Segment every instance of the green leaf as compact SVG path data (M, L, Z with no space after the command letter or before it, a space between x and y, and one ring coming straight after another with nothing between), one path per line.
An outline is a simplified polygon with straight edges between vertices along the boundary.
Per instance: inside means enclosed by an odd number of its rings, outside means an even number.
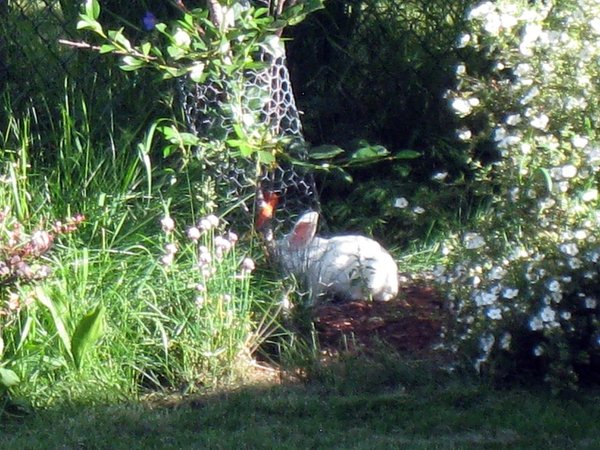
M152 46L150 42L145 42L141 45L141 49L142 53L146 56L148 56L150 52Z
M84 7L85 15L95 20L99 17L100 11L100 6L97 0L86 0Z
M131 52L132 47L130 42L123 34L123 28L120 29L116 31L110 30L112 31L108 31L108 34L109 38L126 50Z
M104 33L101 25L97 21L88 19L87 17L83 16L81 16L81 20L78 21L76 27L78 30L87 29L91 30L98 34L104 37Z
M421 153L418 152L413 150L402 150L394 154L394 158L397 159L413 159L417 158L421 156Z
M384 147L380 145L369 145L356 150L351 156L351 160L355 161L360 160L370 159L382 157L389 155L389 151Z
M35 290L35 298L44 306L48 309L53 320L57 333L62 341L66 351L71 358L73 358L71 351L71 344L69 335L62 319L52 300L50 298L39 286Z
M338 146L332 145L322 145L312 148L310 151L310 158L315 160L328 159L334 158L336 156L345 152L346 151Z
M102 335L103 329L103 320L105 312L105 309L103 305L99 304L95 309L87 313L80 321L73 334L71 351L73 355L74 361L77 368L80 369L82 362L84 356L89 349L98 339Z
M123 64L119 65L119 68L124 71L134 71L139 69L145 65L145 62L139 59L135 58L131 56L125 56L122 58Z
M15 372L11 370L3 368L0 368L0 385L8 388L17 384L21 381Z
M114 45L110 44L103 44L100 48L100 53L103 54L109 53L114 51L116 48Z
M273 164L276 160L275 156L270 152L261 150L257 152L258 159L260 163L268 165Z
M549 170L545 168L539 168L539 170L543 176L546 186L546 188L548 192L552 192L553 188L553 182L552 177Z

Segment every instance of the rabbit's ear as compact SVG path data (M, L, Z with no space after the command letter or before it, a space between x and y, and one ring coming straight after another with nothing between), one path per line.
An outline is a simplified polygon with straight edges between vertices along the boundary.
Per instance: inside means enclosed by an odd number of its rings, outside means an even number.
M315 235L318 221L318 213L314 212L307 212L297 222L288 238L288 242L291 248L301 248L306 246L311 242Z

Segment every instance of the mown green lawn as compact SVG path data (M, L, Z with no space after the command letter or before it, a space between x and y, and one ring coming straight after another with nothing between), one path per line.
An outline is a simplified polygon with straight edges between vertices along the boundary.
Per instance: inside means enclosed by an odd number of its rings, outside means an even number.
M600 391L583 391L564 397L556 397L541 389L514 388L509 390L497 390L475 382L448 378L434 382L430 379L404 384L369 387L370 379L364 379L363 389L358 383L352 388L338 382L321 380L283 385L252 385L217 393L185 397L169 396L152 396L152 401L107 405L71 405L36 412L20 419L4 419L0 429L0 449L193 449L197 448L248 449L385 449L389 448L416 449L468 449L472 448L547 449L600 449Z

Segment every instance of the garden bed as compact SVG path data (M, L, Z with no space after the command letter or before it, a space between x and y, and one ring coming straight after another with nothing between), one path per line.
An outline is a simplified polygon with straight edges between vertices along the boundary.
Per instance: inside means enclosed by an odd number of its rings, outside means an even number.
M317 306L313 313L313 319L323 350L335 352L341 349L348 350L368 350L371 346L385 344L401 352L423 356L430 354L441 341L440 337L444 324L450 317L450 312L445 306L441 295L423 280L404 282L398 299L389 302L357 301L342 303L328 303Z

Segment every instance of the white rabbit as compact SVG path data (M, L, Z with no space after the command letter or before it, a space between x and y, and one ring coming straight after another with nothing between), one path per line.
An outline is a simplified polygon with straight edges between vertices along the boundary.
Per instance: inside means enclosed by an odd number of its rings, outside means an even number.
M315 237L319 217L317 212L307 212L299 218L292 231L282 239L275 242L275 255L285 271L298 277L300 281L305 283L312 303L327 294L342 300L359 300L370 299L378 301L389 301L398 295L398 271L396 263L390 254L376 241L359 235L347 235L335 236L328 239Z

